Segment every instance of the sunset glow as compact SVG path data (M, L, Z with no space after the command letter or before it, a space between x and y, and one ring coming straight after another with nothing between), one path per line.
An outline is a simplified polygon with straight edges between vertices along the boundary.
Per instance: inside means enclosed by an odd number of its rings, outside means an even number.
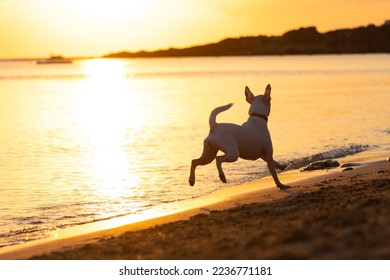
M92 23L101 24L110 24L137 19L145 17L154 1L152 0L135 1L117 0L85 0L81 1L75 0L56 0L63 9L64 13L77 16L81 20Z
M352 28L369 24L382 25L389 17L390 1L378 0L316 1L300 0L291 2L286 0L264 1L245 0L237 1L215 0L217 1L195 0L182 1L178 0L82 0L0 0L0 34L2 38L0 49L0 58L25 58L46 57L54 52L66 56L101 56L112 52L162 49L172 47L184 47L214 42L230 37L265 35L281 35L287 31L301 27L314 26L321 32L342 28Z

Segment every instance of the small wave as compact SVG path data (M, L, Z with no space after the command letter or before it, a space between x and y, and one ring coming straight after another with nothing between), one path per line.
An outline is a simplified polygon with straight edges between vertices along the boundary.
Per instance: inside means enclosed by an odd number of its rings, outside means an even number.
M0 238L4 238L18 235L27 234L37 232L42 230L37 226L32 226L34 227L29 227L21 229L15 230L11 230L7 233L4 233L0 234Z
M37 221L33 221L29 224L35 225L38 225L46 223L43 221L39 220Z
M58 220L65 220L72 219L76 218L76 216L66 215L58 218L56 219Z
M35 209L37 210L46 211L50 210L69 209L76 208L81 206L90 205L97 205L95 206L103 205L106 203L101 201L84 202L84 201L82 202L73 203L67 204L61 204L44 206L40 206Z
M9 232L5 233L0 233L0 247L4 247L23 243L48 237L47 232L50 230L54 230L54 228L52 229L46 227L42 227L42 224L41 226L37 226L25 227L20 229L10 230Z
M115 215L105 216L99 216L95 213L85 214L81 214L77 216L73 216L67 215L56 220L62 222L54 224L47 224L41 220L31 221L29 224L32 226L26 226L22 228L11 229L7 232L0 233L0 239L2 239L0 243L0 247L3 247L17 244L29 241L40 239L47 237L49 232L55 230L97 222L108 220L121 217L132 214L134 214L144 211L141 209L128 213L124 213ZM26 218L17 218L24 221L33 219L33 217L28 217ZM78 218L82 218L79 221Z
M327 159L332 159L344 157L349 155L353 155L367 150L371 147L368 145L350 145L352 146L336 148L332 150L319 153L309 156L301 158L290 160L287 162L288 166L287 170L297 169L307 165L312 162Z

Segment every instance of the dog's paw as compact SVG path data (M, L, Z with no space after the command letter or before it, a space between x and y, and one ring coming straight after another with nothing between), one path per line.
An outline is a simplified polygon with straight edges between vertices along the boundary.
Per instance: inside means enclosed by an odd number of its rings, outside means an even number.
M225 175L221 175L219 176L221 181L224 183L228 182L227 181Z
M190 186L194 186L195 184L195 179L193 178L189 178L189 180L188 181Z
M282 190L287 189L293 188L292 187L287 185L281 184L282 185L278 185L277 187Z
M279 164L275 167L281 171L283 171L287 168L287 164Z

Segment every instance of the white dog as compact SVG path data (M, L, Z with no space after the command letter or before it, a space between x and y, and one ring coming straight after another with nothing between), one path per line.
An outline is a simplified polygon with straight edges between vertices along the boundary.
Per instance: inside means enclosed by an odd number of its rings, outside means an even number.
M269 131L267 125L268 117L270 113L271 90L271 86L267 85L264 95L255 96L247 86L245 90L246 101L250 104L248 121L241 126L229 123L217 123L216 118L218 114L229 109L234 104L230 104L216 108L212 111L209 119L210 133L204 141L204 147L203 152L200 158L192 160L189 183L192 187L195 183L195 170L198 165L206 165L212 162L216 157L216 163L221 181L226 184L226 178L221 165L224 162L235 162L239 157L248 160L256 160L260 158L267 162L268 167L275 182L278 188L283 189L290 188L290 186L285 185L280 182L276 173L276 169L284 170L288 165L280 164L273 159L273 147ZM225 153L223 156L216 156L219 149Z

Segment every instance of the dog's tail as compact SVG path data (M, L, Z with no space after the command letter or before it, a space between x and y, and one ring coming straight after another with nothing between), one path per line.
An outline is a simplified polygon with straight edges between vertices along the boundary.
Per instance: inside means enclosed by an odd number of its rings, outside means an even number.
M216 122L216 118L218 114L222 112L227 110L233 106L233 103L229 103L229 104L215 108L211 113L209 119L210 130L212 130L215 126L217 124Z

